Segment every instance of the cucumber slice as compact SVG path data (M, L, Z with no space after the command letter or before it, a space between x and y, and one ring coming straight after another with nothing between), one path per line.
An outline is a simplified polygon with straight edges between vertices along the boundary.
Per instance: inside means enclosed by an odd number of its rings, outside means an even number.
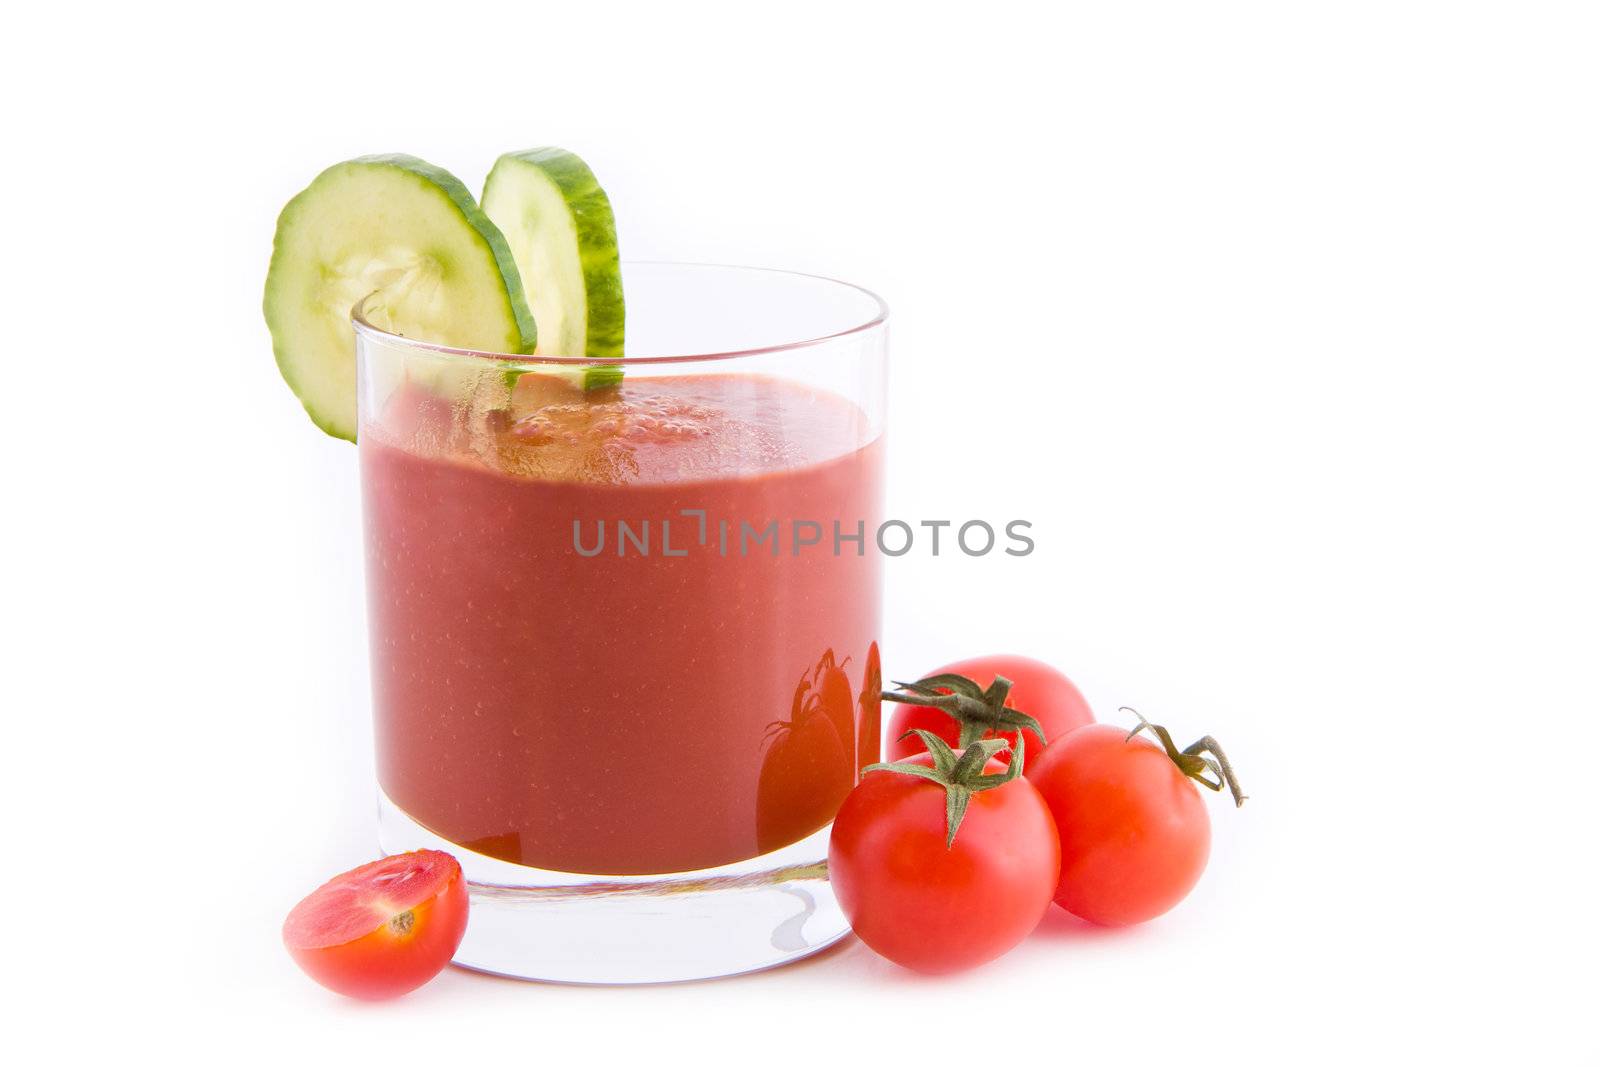
M514 260L504 239L461 182L442 169L403 154L362 157L330 167L288 203L279 217L263 306L280 371L315 423L330 435L355 441L357 425L353 330L349 318L353 306L376 290L382 294L367 307L373 325L410 337L446 345L514 353L532 352L537 335Z
M576 154L550 147L501 155L487 177L482 200L483 210L504 234L518 266L527 302L539 324L538 355L616 359L623 356L624 304L614 219L607 196L586 164ZM621 375L616 367L588 370L589 387L615 382Z

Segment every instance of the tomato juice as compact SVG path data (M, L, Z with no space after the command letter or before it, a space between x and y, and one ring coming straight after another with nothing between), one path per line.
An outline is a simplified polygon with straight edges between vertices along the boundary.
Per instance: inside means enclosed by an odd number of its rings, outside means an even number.
M863 766L879 758L879 566L873 542L882 484L882 442L859 408L840 396L762 374L628 375L619 386L587 392L540 374L517 379L510 407L463 420L460 405L416 384L401 385L360 428L366 532L378 773L382 790L405 814L442 838L500 860L549 871L621 875L692 871L747 860L798 841L828 824ZM754 539L777 523L776 541Z

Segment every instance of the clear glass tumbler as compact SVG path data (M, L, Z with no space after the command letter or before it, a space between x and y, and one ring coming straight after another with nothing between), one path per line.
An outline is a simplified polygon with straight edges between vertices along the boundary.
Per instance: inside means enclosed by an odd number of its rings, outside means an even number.
M719 976L772 966L818 951L848 929L826 880L830 820L863 767L880 756L880 573L874 538L882 501L886 309L874 294L844 283L782 271L683 264L625 264L627 359L610 363L450 349L387 333L358 307L359 439L365 522L381 844L386 853L440 847L461 859L472 889L472 917L456 963L508 976L576 982L655 982Z

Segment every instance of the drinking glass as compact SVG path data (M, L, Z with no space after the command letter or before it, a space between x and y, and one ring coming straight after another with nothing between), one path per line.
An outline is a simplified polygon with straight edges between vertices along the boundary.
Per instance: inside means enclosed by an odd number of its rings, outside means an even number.
M435 847L458 856L470 884L471 920L456 963L521 978L603 983L659 982L725 975L772 966L816 952L847 932L825 870L830 821L862 768L880 757L880 564L875 542L882 500L887 308L872 292L841 282L791 272L709 265L626 263L626 358L609 361L472 351L424 343L385 330L373 297L356 308L359 425L381 848L388 853Z

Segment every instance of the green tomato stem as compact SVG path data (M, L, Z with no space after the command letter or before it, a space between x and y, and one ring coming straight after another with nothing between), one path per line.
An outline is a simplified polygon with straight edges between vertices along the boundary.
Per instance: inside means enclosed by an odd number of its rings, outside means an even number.
M1147 729L1157 737L1168 756L1186 776L1213 791L1220 791L1226 786L1239 808L1248 797L1242 791L1228 758L1215 739L1208 734L1180 751L1165 727L1150 722L1136 709L1125 706L1118 709L1133 714L1139 719L1139 724L1128 733L1128 740ZM1207 770L1216 775L1215 780L1207 776ZM1207 753L1215 759L1207 758Z
M1011 747L1004 738L978 740L965 747L959 758L943 738L927 730L915 729L906 733L917 735L928 749L932 766L911 762L877 763L865 767L862 773L885 771L920 777L944 789L946 796L946 850L951 849L968 809L973 794L1002 786L1016 779L1022 771L1024 757L1022 736L1019 732L1017 752L1004 773L985 774L983 770L989 759Z
M1013 683L1008 679L997 675L986 690L971 679L959 674L943 674L926 677L914 683L894 682L897 690L881 693L883 700L934 708L953 718L959 725L958 747L968 748L989 732L1001 733L1015 731L1020 739L1023 730L1031 730L1044 745L1047 740L1037 719L1008 706L1006 702Z

